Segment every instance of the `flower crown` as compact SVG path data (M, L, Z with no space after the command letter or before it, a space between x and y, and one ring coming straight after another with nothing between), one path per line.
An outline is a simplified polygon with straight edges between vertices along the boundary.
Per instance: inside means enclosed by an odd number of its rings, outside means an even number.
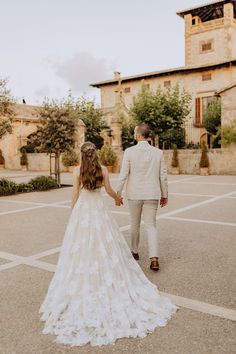
M90 145L82 146L81 148L81 152L87 154L87 153L91 153L95 151L96 151L96 147L95 146L91 144L92 145L88 144Z

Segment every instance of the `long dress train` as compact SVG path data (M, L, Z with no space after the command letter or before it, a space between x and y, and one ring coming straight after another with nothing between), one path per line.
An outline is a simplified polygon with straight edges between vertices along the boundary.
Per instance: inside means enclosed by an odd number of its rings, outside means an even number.
M50 282L46 296L38 311L42 314L40 320L45 322L43 333L48 333L56 335L54 342L66 344L73 346L81 346L89 343L93 346L115 343L116 339L124 337L144 337L148 333L153 332L156 327L165 325L177 308L169 299L160 295L156 286L147 278L138 264L134 259L126 242L113 216L105 204L102 195L101 188L94 191L82 189L79 197L70 215L55 272Z

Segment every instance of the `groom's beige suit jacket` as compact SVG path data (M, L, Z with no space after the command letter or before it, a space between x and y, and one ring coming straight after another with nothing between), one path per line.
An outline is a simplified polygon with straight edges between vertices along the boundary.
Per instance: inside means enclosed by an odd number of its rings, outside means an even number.
M162 150L152 146L146 141L140 141L134 146L125 150L118 183L116 190L121 195L123 189L126 183L126 195L127 199L138 200L151 200L163 198L167 198L168 194L168 190L167 171Z

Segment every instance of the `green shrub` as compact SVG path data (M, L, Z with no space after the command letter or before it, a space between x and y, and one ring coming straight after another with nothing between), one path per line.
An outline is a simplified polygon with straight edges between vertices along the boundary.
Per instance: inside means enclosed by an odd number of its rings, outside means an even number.
M22 154L20 158L20 162L21 166L27 166L28 164L28 159L27 154L25 149L22 149Z
M0 148L0 164L4 165L5 164L5 160L2 154L2 150Z
M0 180L0 196L9 195L11 194L15 194L17 191L17 184L15 182L7 180L8 179L2 178Z
M172 167L179 167L178 151L177 146L175 143L173 146L173 151L172 162L171 166L172 164Z
M74 150L67 150L69 151L65 151L62 155L62 161L65 167L66 166L73 166L78 164L80 159L79 156L79 154Z
M26 153L36 153L36 146L33 144L29 144L22 146L20 149L21 153L23 149L24 151L25 149Z
M203 141L202 146L202 150L200 162L200 168L208 168L209 166L209 160L207 152L207 147L205 141Z
M45 190L55 188L59 187L58 186L56 180L54 179L50 176L39 176L30 180L29 183L33 185L33 188L36 190Z
M30 183L19 183L18 185L17 183L16 189L18 193L29 192L33 191L34 190L34 186Z
M234 118L234 119L230 124L222 126L223 127L219 128L217 136L220 137L221 137L221 142L224 147L231 144L236 144L236 118Z
M101 164L107 166L113 166L115 163L117 159L117 156L115 152L110 146L104 145L98 152L99 157L100 161Z

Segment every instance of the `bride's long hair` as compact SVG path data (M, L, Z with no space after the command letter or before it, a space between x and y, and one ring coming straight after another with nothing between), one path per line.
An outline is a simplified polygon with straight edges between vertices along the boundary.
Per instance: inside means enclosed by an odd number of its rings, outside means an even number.
M82 185L85 189L92 190L94 190L101 187L103 183L103 177L101 163L100 165L95 145L93 143L89 142L85 142L81 147L81 154L80 177L80 181Z

